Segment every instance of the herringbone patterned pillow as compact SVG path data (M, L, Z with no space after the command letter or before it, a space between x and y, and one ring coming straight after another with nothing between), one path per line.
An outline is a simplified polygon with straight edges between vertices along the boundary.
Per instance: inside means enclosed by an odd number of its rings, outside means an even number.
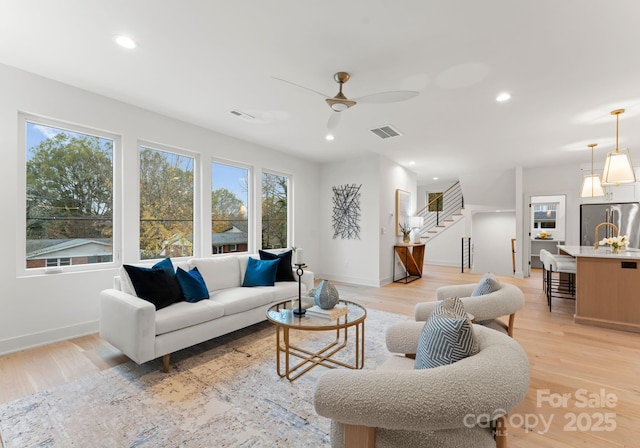
M448 365L478 353L479 349L471 323L468 318L462 303L458 297L442 300L433 311L423 328L417 350L415 364L416 369L432 368L444 365Z

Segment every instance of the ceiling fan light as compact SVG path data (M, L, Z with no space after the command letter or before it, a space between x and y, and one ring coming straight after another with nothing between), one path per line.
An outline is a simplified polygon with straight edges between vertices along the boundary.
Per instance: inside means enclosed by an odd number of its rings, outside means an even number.
M348 107L346 104L340 102L336 102L332 104L331 103L331 108L336 112L340 112L345 110L349 108Z
M601 183L599 175L592 175L584 178L583 181L580 197L584 198L588 198L601 197L605 195Z
M602 184L605 185L616 185L636 182L635 174L628 149L622 149L624 150L610 151L606 157L603 173Z
M130 37L123 35L117 35L113 37L113 40L120 46L127 49L134 49L138 47L138 46L137 42Z

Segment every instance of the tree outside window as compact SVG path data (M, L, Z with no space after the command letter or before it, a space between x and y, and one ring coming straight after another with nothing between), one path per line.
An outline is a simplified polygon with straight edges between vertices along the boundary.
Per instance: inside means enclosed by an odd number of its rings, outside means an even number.
M283 248L288 247L288 184L290 179L286 176L263 172L262 175L262 249L268 249Z
M64 129L30 121L26 121L26 248L26 268L51 267L54 259L55 267L113 261L113 139Z
M193 255L194 162L194 158L156 149L140 146L140 259L153 259L165 257L184 257Z
M249 169L224 163L212 162L211 167L212 189L211 199L212 250L213 255L232 252L248 252L249 212L248 208L249 200L249 190L248 185Z

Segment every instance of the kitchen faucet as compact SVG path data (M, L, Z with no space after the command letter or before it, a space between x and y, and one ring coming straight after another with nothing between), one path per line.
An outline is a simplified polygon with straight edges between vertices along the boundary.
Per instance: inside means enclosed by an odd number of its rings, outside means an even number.
M594 249L598 250L599 246L598 235L598 231L601 226L610 226L614 229L615 235L615 236L619 236L619 231L617 226L616 225L609 222L602 222L595 227L595 242Z

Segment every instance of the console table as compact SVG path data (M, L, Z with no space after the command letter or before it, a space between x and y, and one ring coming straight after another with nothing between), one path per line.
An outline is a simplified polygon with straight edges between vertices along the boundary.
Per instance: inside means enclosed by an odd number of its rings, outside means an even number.
M396 265L395 258L393 265L393 282L399 282L408 283L422 277L424 259L425 245L424 243L408 243L404 244L399 244L394 246L394 254L397 255L404 268L404 275L402 278L396 279L395 269Z

